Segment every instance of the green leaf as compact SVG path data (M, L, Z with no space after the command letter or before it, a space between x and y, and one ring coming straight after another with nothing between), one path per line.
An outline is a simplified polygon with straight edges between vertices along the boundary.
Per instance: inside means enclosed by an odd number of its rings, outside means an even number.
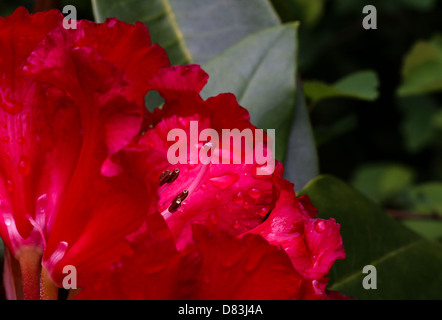
M438 103L432 98L428 96L412 96L400 99L398 104L403 114L403 120L400 127L400 131L404 138L404 142L405 146L410 153L417 153L429 145L434 138L437 131L438 123L437 113L439 112Z
M320 217L325 218L334 217L341 226L341 233L346 253L346 259L337 261L331 271L329 288L359 299L440 299L442 283L442 245L436 242L431 242L417 235L389 216L374 202L361 194L356 190L338 179L330 176L320 176L309 183L299 194L308 194L314 205L318 208ZM361 272L366 265L374 265L377 270L377 290L365 290L361 283L366 275Z
M435 112L431 120L431 125L435 128L439 130L441 130L442 128L442 110L438 110L440 111Z
M411 218L405 216L401 222L409 228L424 237L431 240L436 240L442 237L442 220L438 219L438 217L442 217L442 182L428 182L421 184L411 186L405 190L397 197L397 201L406 213L411 213Z
M329 84L319 81L304 81L305 95L311 99L314 104L321 100L329 98L336 98L341 97L372 101L376 99L378 96L377 88L379 83L376 73L372 71L360 71L347 76L333 84Z
M249 1L233 0L214 1L196 0L112 0L92 0L94 15L97 22L102 22L108 17L115 17L130 23L141 21L148 26L153 42L159 44L166 49L172 64L204 63L220 52L249 34L279 24L279 19L267 0L253 0L253 6Z
M412 9L420 10L425 11L431 9L435 6L436 2L436 0L421 0L417 1L413 0L401 0L402 4Z
M436 4L437 0L406 0L384 1L360 0L359 1L349 0L333 0L336 6L336 10L340 15L359 14L361 13L362 9L365 5L375 5L378 12L387 13L402 14L406 14L403 9L409 9L413 10L426 11L431 10Z
M352 179L352 185L356 187L361 192L376 201L381 202L393 196L411 185L414 178L414 173L412 169L403 165L391 163L372 163L360 166L355 172Z
M424 214L442 214L442 182L428 182L423 184L422 184L409 188L404 196L409 204L410 208L412 211Z
M329 125L315 125L314 131L316 144L319 147L353 130L357 127L358 123L358 119L356 114L352 113L344 116L335 122Z
M288 149L285 161L284 176L285 179L289 180L295 184L295 190L301 190L307 182L317 176L319 172L318 161L315 142L311 126L308 112L304 96L300 82L298 82L296 102L295 114L289 139Z
M295 95L296 88L295 84L297 44L296 40L297 30L297 24L286 24L267 29L250 35L226 50L203 66L210 76L207 86L202 91L203 98L214 96L222 92L231 92L235 94L240 104L250 112L252 123L261 129L276 129L276 156L281 162L285 157L286 150L294 113Z
M308 27L315 25L321 17L324 11L325 5L325 0L271 0L272 3L283 21L300 21L303 25L310 26Z
M423 237L431 240L435 240L437 241L440 237L442 240L442 221L423 220L407 219L401 222L410 229L417 233Z
M398 89L397 94L400 96L405 96L423 94L429 93L442 90L442 36L434 36L430 41L418 41L412 48L410 52L406 55L401 73L402 73L402 83Z

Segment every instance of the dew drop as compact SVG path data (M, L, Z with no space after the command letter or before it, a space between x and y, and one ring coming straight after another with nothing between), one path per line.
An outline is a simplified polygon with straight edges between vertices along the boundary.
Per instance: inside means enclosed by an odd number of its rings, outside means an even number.
M30 172L30 161L28 157L23 155L22 155L19 160L19 163L17 169L20 174L24 175L28 175Z
M244 202L243 208L247 210L248 209L250 208L250 203L248 202Z
M20 137L18 138L17 139L17 143L22 146L25 144L25 140L24 137Z
M187 118L180 118L182 117L178 118L178 121L180 124L184 129L189 128L190 124L190 120Z
M238 181L239 177L237 174L233 173L227 173L227 174L220 176L212 178L209 180L215 187L223 190L228 188L232 185L237 181Z
M23 105L17 101L16 102L13 96L12 98L12 93L10 88L5 88L7 89L0 90L0 105L4 110L10 114L16 114L20 112L23 108Z
M12 181L11 180L7 180L7 183L6 187L8 191L12 191L14 190L14 186Z
M316 221L315 222L314 226L315 230L319 233L322 233L325 229L326 228L326 224L325 224L324 220L318 220Z
M217 195L215 196L216 200L220 200L221 198L221 194L217 193L219 194L215 194Z
M233 229L238 230L240 227L239 221L237 220L235 220L233 225Z
M122 267L122 264L119 262L115 262L110 265L110 270L114 270L118 269Z
M243 204L244 202L244 196L241 191L239 192L235 195L233 196L232 201L237 204Z
M200 186L202 190L207 190L208 189L208 185L207 184L203 184Z
M162 271L165 269L167 265L163 263L152 263L142 269L143 273L148 274L154 274Z
M5 130L7 128L7 124L3 121L1 121L0 124L0 126L4 128Z
M262 191L260 189L256 188L251 188L248 192L249 196L254 199L257 200L262 196Z
M8 136L4 136L3 138L3 142L6 143L8 143L10 141L10 137Z
M46 212L47 212L48 202L48 197L46 193L38 197L36 203L36 214L38 215L45 216Z
M209 218L209 220L212 224L216 225L218 222L218 218L216 214L212 214Z
M269 210L269 208L268 207L264 207L262 208L258 211L258 215L262 217L265 217L267 214Z

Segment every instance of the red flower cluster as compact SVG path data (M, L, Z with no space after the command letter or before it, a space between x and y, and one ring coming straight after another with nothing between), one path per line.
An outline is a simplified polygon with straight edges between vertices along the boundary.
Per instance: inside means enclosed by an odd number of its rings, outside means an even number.
M13 279L20 270L25 298L54 298L56 287L62 287L64 266L71 265L77 269L79 289L78 299L314 299L341 298L339 294L326 292L326 276L335 260L345 256L338 224L334 221L314 218L317 212L306 196L296 197L292 184L282 179L282 165L278 163L273 175L256 175L259 164L170 164L166 155L171 143L166 137L171 129L180 128L187 132L191 121L198 121L199 129L254 129L247 111L239 105L232 94L223 94L204 100L199 95L209 76L197 65L171 66L163 49L151 43L148 31L143 24L130 25L114 19L99 24L79 20L77 29L63 29L61 12L53 11L31 15L21 7L9 17L0 19L0 153L0 234L7 248L5 278ZM165 100L163 107L150 114L144 106L144 97L149 90L157 90ZM5 282L8 298L20 298L19 286L11 280Z

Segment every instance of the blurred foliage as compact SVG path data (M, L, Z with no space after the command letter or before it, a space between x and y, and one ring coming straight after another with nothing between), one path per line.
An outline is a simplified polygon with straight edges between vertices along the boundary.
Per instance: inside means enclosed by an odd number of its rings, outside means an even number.
M405 58L402 70L403 83L398 90L398 95L402 96L423 94L442 90L442 35L435 35L430 41L417 41Z
M442 216L442 191L440 187L442 177L442 1L432 0L396 0L386 1L322 0L314 1L292 0L271 0L283 21L300 21L299 37L300 41L299 67L310 106L312 123L318 148L321 173L332 174L350 183L386 209L399 210L416 214L432 214L432 216L400 217L402 223L428 238L436 239L442 236L441 222L437 219ZM377 8L377 30L366 30L362 27L363 7L370 4Z
M361 165L355 173L353 178L352 183L357 189L376 201L380 202L385 201L394 196L412 184L414 179L414 172L409 168L402 165L387 163L369 163L371 164Z
M440 244L436 243L416 234L397 222L386 214L375 202L366 197L344 182L330 176L319 176L308 183L299 194L308 194L314 204L318 209L320 218L334 218L341 224L341 234L346 252L346 260L337 260L331 271L329 288L360 299L440 299L440 292L442 280L442 252ZM361 271L365 265L374 265L377 269L377 290L365 290L361 284L365 275Z
M59 9L61 10L66 5L75 5L77 12L77 19L84 19L93 20L92 7L90 0L59 0ZM0 16L2 17L10 15L18 6L23 6L27 8L31 12L33 11L35 0L0 0Z
M376 99L378 95L377 91L378 81L376 74L371 71L360 71L349 75L333 84L329 84L319 81L304 81L304 88L306 96L312 100L312 103L316 103L321 100L336 97L341 97L354 98L364 100L369 100L371 101Z

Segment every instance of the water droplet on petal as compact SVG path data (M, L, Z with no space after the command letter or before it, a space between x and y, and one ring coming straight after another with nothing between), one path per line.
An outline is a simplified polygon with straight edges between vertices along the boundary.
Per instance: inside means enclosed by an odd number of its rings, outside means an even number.
M260 209L259 208L258 214L259 216L264 217L266 216L269 211L269 208L268 207L264 207Z
M215 194L217 195L215 196L216 200L220 200L221 198L221 194L217 193L219 194Z
M315 230L319 233L321 233L326 229L326 225L324 220L316 220L314 226Z
M241 191L239 192L235 195L233 196L232 201L237 204L243 204L244 200L244 196Z
M262 196L262 191L260 189L256 188L251 188L248 192L249 196L254 199L257 200Z
M16 114L20 112L23 108L23 105L17 101L15 99L12 95L11 89L9 88L5 88L7 89L0 90L0 105L4 110L10 114Z
M200 186L202 190L207 190L208 188L207 184L203 184Z
M6 143L8 143L10 141L10 137L8 136L4 136L3 138L3 142Z
M44 225L44 222L46 215L48 207L48 197L46 193L38 197L36 203L36 217L35 219L37 223L43 223Z
M163 271L166 267L167 265L163 263L151 263L142 269L143 273L148 274L154 274Z
M0 126L4 128L5 130L7 128L7 124L3 121L1 121L0 124Z
M122 264L119 262L115 262L110 265L110 270L114 270L118 269L122 267Z
M250 203L246 202L244 202L243 208L247 210L248 209L250 208Z
M25 140L24 137L20 137L18 138L17 139L17 143L22 146L25 144Z
M240 228L240 225L238 220L235 220L233 225L233 229L237 230L238 229Z
M233 173L227 173L227 174L217 177L211 178L210 181L214 186L220 189L227 189L237 181L238 181L239 177L237 174Z
M218 218L216 214L212 214L209 218L209 220L213 225L214 223L214 225L218 223Z
M187 118L180 118L182 117L178 118L178 121L184 129L189 128L190 124L190 120Z
M26 156L21 156L19 160L19 163L17 168L20 174L24 175L28 175L30 172L30 161L28 157Z
M14 186L12 181L11 180L7 180L7 183L6 187L8 191L12 191L14 190Z
M259 173L260 167L263 165L255 165L252 169L252 176L257 179L263 178L263 176L262 175L258 175L258 171Z

